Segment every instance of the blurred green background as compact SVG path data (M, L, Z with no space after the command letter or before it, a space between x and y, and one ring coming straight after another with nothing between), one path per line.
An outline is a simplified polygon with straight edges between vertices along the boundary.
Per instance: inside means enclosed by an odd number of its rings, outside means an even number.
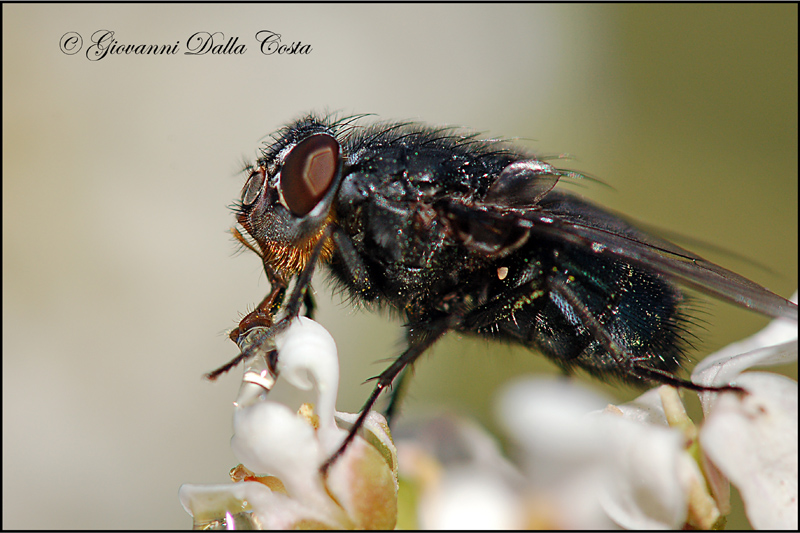
M535 153L571 153L564 165L595 175L614 188L591 185L580 191L601 204L647 223L719 246L765 264L769 270L695 247L700 253L788 297L797 287L797 5L142 5L3 5L3 528L183 528L192 524L176 498L179 484L223 482L236 462L229 448L232 405L238 386L238 371L210 385L200 375L234 356L236 349L224 334L269 288L256 256L239 254L227 231L234 219L226 207L240 194L242 158L251 159L263 137L305 111L327 109L466 126L495 136L514 137ZM419 362L405 407L408 417L440 407L471 415L493 429L492 398L498 386L519 374L555 371L537 354L451 334ZM401 328L390 318L350 310L319 278L316 283L320 320L337 340L342 361L339 409L357 411L370 390L363 383L400 350ZM121 44L182 44L196 31L221 32L249 48L240 56L114 56L95 62L59 51L59 40L67 31L82 34L85 50L93 31L111 29ZM761 328L768 320L729 305L708 302L699 357ZM253 35L263 28L283 34L284 42L310 43L314 51L304 56L261 56ZM603 389L621 399L632 398L634 390ZM728 527L747 527L740 514Z

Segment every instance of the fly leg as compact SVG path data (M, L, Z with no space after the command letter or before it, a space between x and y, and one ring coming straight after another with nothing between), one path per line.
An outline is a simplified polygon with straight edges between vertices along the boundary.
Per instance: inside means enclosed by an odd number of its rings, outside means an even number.
M616 341L608 330L586 306L578 295L572 290L566 277L562 275L554 275L549 277L547 282L551 291L564 299L585 325L595 339L601 343L613 358L617 366L623 371L636 378L700 392L710 392L731 391L741 393L745 391L741 388L733 385L705 386L696 384L689 380L682 379L666 371L641 364Z
M230 332L229 336L234 342L238 341L241 332L245 332L255 327L268 327L272 325L272 318L279 310L284 300L288 281L271 267L260 250L252 243L245 238L235 226L231 231L235 238L243 245L258 255L262 260L263 267L271 288L270 293L258 304L254 310L241 319L239 325Z
M413 372L413 364L409 364L399 373L392 385L389 395L389 403L384 411L384 415L390 427L394 418L397 414L401 403L405 396L410 379ZM415 338L419 336L420 327L410 327L407 331L407 345L410 346L414 344ZM454 323L462 323L465 319L463 317L453 320ZM423 334L425 330L422 330Z
M378 376L372 379L376 381L374 389L362 408L360 415L352 426L343 442L338 449L319 469L324 477L332 465L345 451L363 425L369 413L383 391L391 386L397 376L416 361L419 356L423 353L448 331L461 316L451 315L439 319L426 326L425 334L417 335L411 340L408 348L385 370Z
M230 334L231 339L235 341L240 349L240 353L229 362L215 370L206 374L206 378L213 381L219 376L253 355L265 344L288 327L292 320L297 317L304 302L308 310L308 304L311 300L311 308L313 312L313 300L307 299L308 289L316 264L325 245L334 230L333 223L324 228L321 236L315 245L307 262L297 279L288 297L283 317L273 324L273 315L278 312L285 297L287 284L272 268L265 264L265 269L270 282L274 284L270 293L252 313L248 314Z
M405 396L412 368L406 367L399 375L396 379L396 383L392 387L390 394L389 402L384 412L384 416L391 428L392 422L398 411L399 406L402 400Z

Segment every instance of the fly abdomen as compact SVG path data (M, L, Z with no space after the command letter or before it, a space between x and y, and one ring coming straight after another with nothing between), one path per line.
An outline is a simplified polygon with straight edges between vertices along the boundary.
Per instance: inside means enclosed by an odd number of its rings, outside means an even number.
M595 376L614 376L630 383L638 382L636 367L654 368L671 372L676 371L685 357L684 352L687 343L683 335L687 319L682 304L685 298L677 288L662 278L623 262L584 258L548 275L548 297L539 300L532 331L527 332L527 341L568 371L578 367ZM570 294L578 297L570 299L562 290L557 290L559 280L565 280Z

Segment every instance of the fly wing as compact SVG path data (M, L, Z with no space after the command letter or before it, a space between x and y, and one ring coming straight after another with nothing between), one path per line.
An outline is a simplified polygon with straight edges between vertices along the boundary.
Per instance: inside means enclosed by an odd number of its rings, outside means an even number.
M709 261L670 242L638 230L622 219L587 202L561 193L551 194L541 204L541 209L527 210L519 214L521 219L532 223L531 235L541 234L560 239L591 250L596 253L613 256L653 271L684 285L710 295L774 318L783 317L798 320L797 305L742 276Z
M698 291L774 318L798 319L797 305L742 276L713 263L668 241L653 236L637 229L621 218L579 198L561 192L551 191L536 206L512 207L495 204L449 204L445 209L447 218L452 221L469 220L469 227L493 227L501 229L500 234L510 236L515 249L530 238L540 238L572 245L588 251L634 264ZM485 251L480 236L472 235L472 241L463 244L477 251ZM502 247L493 254L504 255ZM502 241L495 235L492 244Z

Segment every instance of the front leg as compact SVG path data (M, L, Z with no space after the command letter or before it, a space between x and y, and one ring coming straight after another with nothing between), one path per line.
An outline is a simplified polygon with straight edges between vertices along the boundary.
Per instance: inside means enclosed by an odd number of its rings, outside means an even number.
M270 293L258 304L254 310L243 317L240 321L238 327L234 328L229 334L229 338L235 342L238 342L240 335L256 327L270 327L273 323L273 316L278 312L286 294L286 284L273 284Z
M279 333L287 329L292 320L297 317L304 301L308 307L307 293L314 270L324 247L335 228L330 224L323 229L321 237L315 245L304 268L298 276L285 304L283 316L273 323L273 318L282 305L286 292L286 284L279 275L266 265L268 277L276 283L268 296L261 302L256 310L245 317L237 328L231 332L231 338L240 347L240 354L224 365L206 375L207 379L214 380L219 376L260 351L264 351L265 346Z

